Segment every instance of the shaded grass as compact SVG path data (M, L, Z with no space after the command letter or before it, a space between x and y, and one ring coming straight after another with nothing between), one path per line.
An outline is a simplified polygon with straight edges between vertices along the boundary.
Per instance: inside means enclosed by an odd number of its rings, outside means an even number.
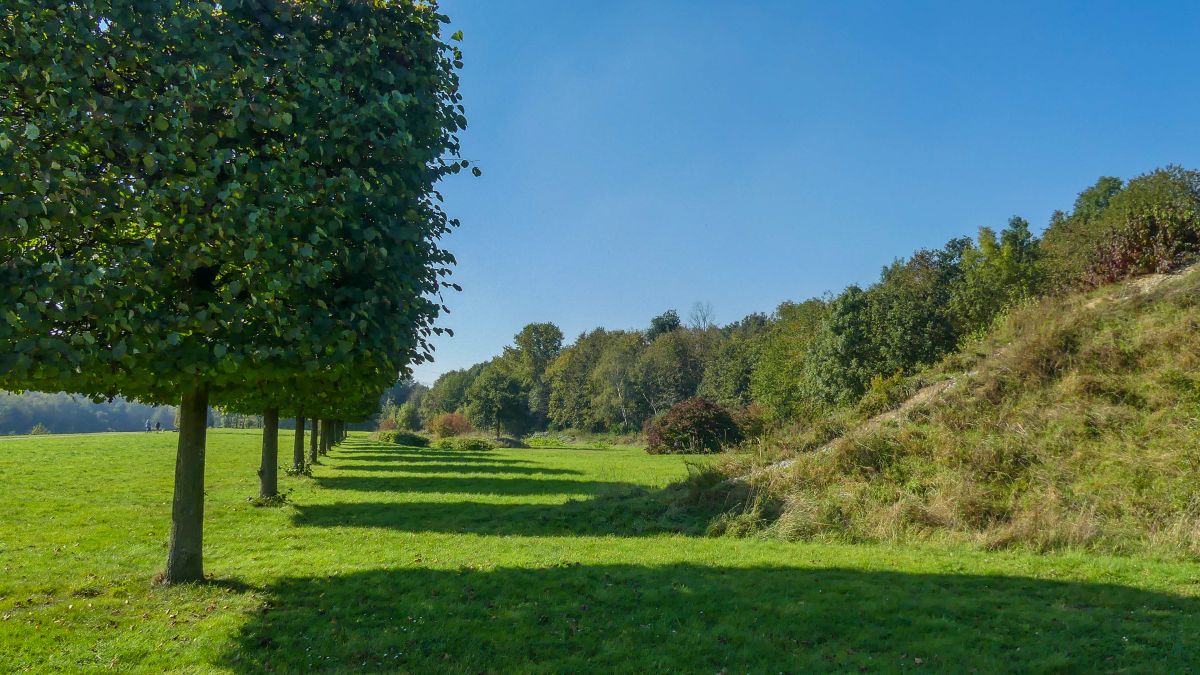
M454 458L366 442L358 435L324 459L312 478L280 476L291 503L275 509L253 509L259 439L254 432L213 431L208 456L206 555L210 583L167 588L150 584L165 559L174 436L134 434L16 440L0 446L0 671L475 672L904 670L920 665L941 670L1182 670L1192 667L1200 628L1200 575L1195 566L1177 562L1078 555L1035 556L947 547L849 546L696 536L707 525L702 513L678 510L670 483L687 475L684 459L632 450L502 450ZM510 466L509 473L474 471L481 466Z

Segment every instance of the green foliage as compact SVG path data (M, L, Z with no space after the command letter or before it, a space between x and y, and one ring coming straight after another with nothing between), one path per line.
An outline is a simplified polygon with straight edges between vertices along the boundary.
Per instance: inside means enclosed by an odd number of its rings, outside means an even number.
M143 431L147 420L153 425L158 422L164 428L173 428L175 409L167 406L151 406L120 398L98 403L83 397L60 393L25 392L21 393L0 392L0 435L23 433L35 425L41 425L53 433L79 433L105 431Z
M638 371L640 359L646 348L641 335L635 332L614 332L609 335L591 371L589 381L591 394L590 407L590 416L599 428L626 431L639 429L646 415L647 404L643 397L646 391L646 384L642 377L644 373Z
M422 419L429 420L442 413L451 413L462 409L466 402L467 389L482 370L484 364L479 364L469 369L449 371L439 376L432 387L421 402L420 409Z
M32 427L29 432L30 435L43 435L51 433L50 430L39 422Z
M488 451L496 449L497 445L493 440L470 436L465 437L442 438L433 442L432 447L439 449L444 449L460 451Z
M673 406L661 416L650 421L647 425L646 433L648 445L647 450L650 454L673 454L715 453L740 442L743 437L741 429L727 410L703 398L693 397Z
M525 327L514 338L515 347L505 349L505 358L513 362L516 375L520 378L528 393L528 406L533 418L533 425L543 425L547 419L549 410L550 387L546 380L546 371L562 351L563 333L554 323L531 323Z
M397 409L395 418L400 429L407 431L418 431L423 427L417 403L413 401L406 402Z
M431 419L428 425L430 431L439 438L455 437L468 432L472 429L469 420L461 413L455 412L439 414Z
M812 397L806 392L807 364L811 344L823 325L828 315L828 308L824 300L812 299L801 303L784 303L776 310L777 319L762 336L752 364L750 390L752 399L763 407L768 416L777 419L786 419L811 412Z
M1123 180L1113 177L1101 177L1096 183L1079 194L1069 215L1062 212L1055 212L1040 242L1039 248L1042 260L1042 277L1049 286L1057 291L1078 287L1084 277L1090 253L1103 230L1100 220L1114 196L1123 188Z
M607 347L621 333L598 329L581 334L574 344L564 349L547 370L546 377L550 390L548 412L549 422L558 428L569 428L596 430L604 427L608 420L598 417L597 407L594 402L598 395L597 384L593 374Z
M7 311L0 329L0 386L177 402L180 392L204 381L217 401L276 395L345 398L328 386L352 374L355 386L379 394L410 361L423 359L438 306L432 299L452 258L436 242L453 224L430 197L436 180L458 170L456 132L463 127L455 69L459 51L440 40L440 15L407 1L357 7L327 3L299 13L279 4L263 11L242 3L120 3L99 9L83 2L50 9L43 3L21 1L0 17L5 53L0 72L0 123L6 147L0 158L0 257L10 262L0 272L0 303Z
M1113 197L1099 222L1102 232L1087 252L1087 262L1083 280L1088 285L1099 285L1141 274L1167 272L1200 255L1200 173L1172 166L1132 179L1124 189Z
M690 332L680 329L659 334L638 356L634 369L635 376L640 384L640 394L653 414L661 414L675 404L695 395L703 374L703 366L695 337Z
M741 407L751 403L751 382L754 365L758 360L756 350L760 348L761 341L744 338L736 334L734 337L721 341L704 364L704 371L697 394L727 407Z
M466 410L473 423L479 428L494 429L495 435L499 437L502 427L517 435L523 434L530 422L529 393L521 379L512 373L506 365L498 360L488 365L472 383L466 394Z
M377 440L384 443L389 443L409 447L428 447L430 444L430 439L423 435L406 431L394 431L381 431L376 433Z
M996 316L1009 306L1025 298L1035 296L1041 289L1041 267L1038 260L1038 248L1025 219L1014 217L998 239L990 228L980 228L977 246L970 246L964 251L962 261L962 280L951 289L950 304L958 334L967 335L989 327Z
M913 391L908 379L898 373L885 378L879 375L872 377L870 384L862 398L858 402L856 408L858 413L864 417L869 418L893 409L897 407L911 396Z
M678 314L675 309L670 309L662 314L657 316L652 319L649 327L646 331L645 336L647 342L653 342L661 335L678 330L682 328L682 323Z

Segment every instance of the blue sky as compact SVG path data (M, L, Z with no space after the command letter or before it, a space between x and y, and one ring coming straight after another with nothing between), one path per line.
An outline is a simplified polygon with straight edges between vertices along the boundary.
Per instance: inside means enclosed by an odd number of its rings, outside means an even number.
M456 333L435 341L437 362L415 368L421 382L496 355L527 322L552 321L572 340L584 329L641 327L668 307L686 314L695 301L710 301L721 324L793 300L872 281L893 258L1023 215L1038 229L1101 174L1128 177L1168 163L1200 166L1200 2L1050 3L549 1L443 0L442 9L465 34L462 84L470 125L463 137L465 155L485 170L482 179L461 174L443 186L448 210L463 226L444 242L459 260L454 278L465 290L445 296L452 312L440 321Z

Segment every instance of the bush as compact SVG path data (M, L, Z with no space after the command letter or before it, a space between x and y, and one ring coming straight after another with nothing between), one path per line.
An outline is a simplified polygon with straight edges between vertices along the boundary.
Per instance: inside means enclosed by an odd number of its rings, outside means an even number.
M435 416L429 423L429 429L433 434L439 438L443 438L459 436L470 431L471 427L470 423L463 414L456 412L446 413Z
M380 432L387 432L396 430L398 426L397 421L393 418L385 417L380 419L377 430Z
M43 435L51 433L49 429L46 426L39 422L34 425L30 430L29 434L34 435Z
M389 431L381 431L376 434L376 438L381 442L394 443L398 445L412 447L428 447L430 443L428 438L419 434L403 431L391 430Z
M765 411L756 403L752 403L731 413L734 421L741 433L743 439L752 439L760 437L765 433L767 425Z
M646 428L648 447L647 451L652 454L677 453L717 453L724 447L742 441L743 434L728 411L722 407L703 398L695 397L678 403L661 416L650 421Z
M421 429L422 422L418 408L413 401L408 401L399 407L396 416L396 422L401 429L414 432Z
M456 450L461 451L487 451L495 449L496 446L490 441L486 439L474 437L457 437L453 438L446 438L440 439L434 442L433 447L440 449Z
M911 396L912 392L908 381L900 372L888 377L877 375L873 377L867 390L857 405L857 411L865 417L872 417L895 409L902 404Z
M1101 222L1101 232L1088 255L1084 281L1086 285L1097 286L1140 274L1168 272L1200 254L1200 173L1172 166L1133 179L1125 189L1114 196Z

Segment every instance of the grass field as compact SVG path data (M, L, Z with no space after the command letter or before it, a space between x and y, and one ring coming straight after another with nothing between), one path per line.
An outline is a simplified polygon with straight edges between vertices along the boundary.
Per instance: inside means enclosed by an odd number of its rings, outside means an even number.
M175 435L144 433L0 439L0 671L187 671L643 672L952 671L1113 671L1184 672L1200 668L1200 569L1191 563L1064 554L1046 556L941 548L798 544L754 539L706 538L696 517L669 507L658 490L687 472L683 459L626 449L531 449L468 453L383 446L356 435L322 461L313 478L280 477L290 504L272 508L252 507L259 438L252 432L210 431L206 525L207 584L168 588L151 584L165 560Z

